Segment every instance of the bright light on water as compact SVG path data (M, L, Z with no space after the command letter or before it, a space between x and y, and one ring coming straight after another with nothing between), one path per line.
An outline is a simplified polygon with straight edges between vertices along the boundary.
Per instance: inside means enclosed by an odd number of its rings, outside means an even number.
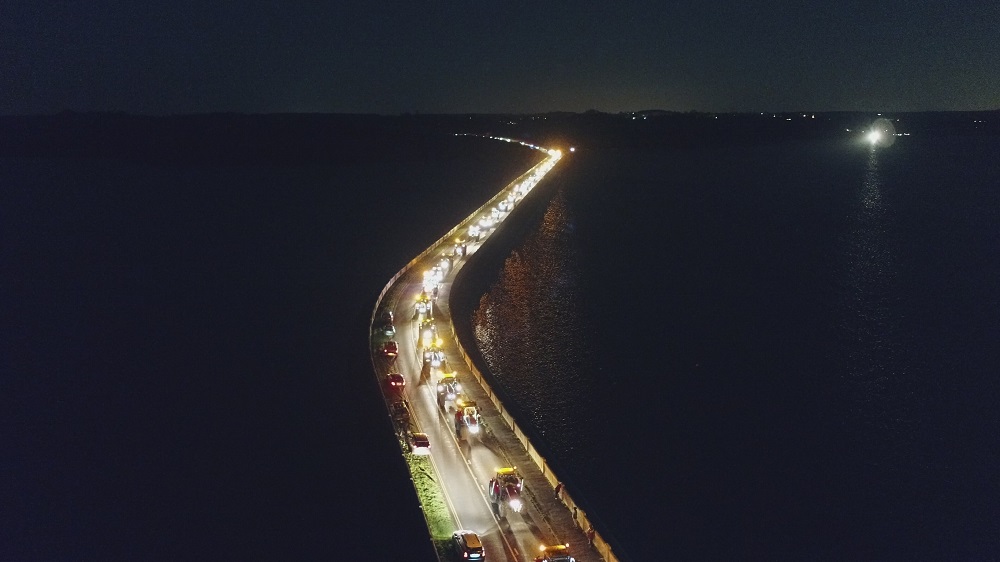
M878 118L871 124L870 131L866 137L872 146L890 147L895 141L896 133L895 128L892 122L885 118Z

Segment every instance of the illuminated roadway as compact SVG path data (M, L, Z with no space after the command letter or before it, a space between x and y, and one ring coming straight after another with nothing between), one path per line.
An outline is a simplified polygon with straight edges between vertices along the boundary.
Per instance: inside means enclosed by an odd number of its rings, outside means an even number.
M551 487L535 491L525 482L524 507L520 513L507 512L504 518L495 517L487 492L487 484L499 467L510 466L509 455L494 436L493 431L509 431L459 355L455 345L446 303L454 274L468 257L454 257L454 265L445 272L434 308L434 319L446 358L447 370L456 372L464 391L478 402L486 428L474 435L463 429L461 437L456 436L452 401L447 402L448 414L438 407L436 385L440 372L433 368L428 380L420 380L423 361L415 304L424 284L424 273L439 263L444 255L451 252L453 240L449 239L400 277L384 296L375 318L384 310L393 310L399 354L394 363L382 357L377 351L373 354L380 383L389 371L401 372L405 379L405 398L410 404L411 419L416 431L427 433L431 446L431 462L457 529L476 531L482 541L489 560L532 561L541 544L556 544L568 540L566 528L559 534L550 522L551 517L539 512L554 502ZM600 560L598 556L582 545L572 550L577 561ZM547 171L562 155L557 151L549 151L550 156L531 170ZM473 254L494 229L488 229L480 242L468 239L467 255ZM515 182L501 192L508 195L519 184ZM540 501L534 494L545 494L546 501ZM463 223L460 232L464 235L469 224ZM531 187L540 180L540 176L528 183ZM482 212L471 219L478 222Z

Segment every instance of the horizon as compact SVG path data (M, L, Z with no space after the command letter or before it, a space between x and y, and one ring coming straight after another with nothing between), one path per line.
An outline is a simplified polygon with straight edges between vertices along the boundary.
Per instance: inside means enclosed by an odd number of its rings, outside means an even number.
M605 111L593 109L581 111L556 110L536 112L485 113L479 112L444 112L436 113L414 112L391 113L353 112L289 111L257 112L233 111L213 111L182 113L140 113L121 110L78 110L68 109L52 112L0 114L1 118L20 117L54 117L76 115L147 117L161 118L203 116L345 116L368 117L497 117L566 116L585 116L590 115L623 116L643 115L654 116L719 115L746 116L783 116L809 114L814 115L862 115L871 114L879 116L886 114L896 115L923 114L1000 113L1000 107L992 109L982 109L968 110L964 109L899 111L883 110L832 110L824 111L804 109L781 111L721 111L646 109L637 110Z

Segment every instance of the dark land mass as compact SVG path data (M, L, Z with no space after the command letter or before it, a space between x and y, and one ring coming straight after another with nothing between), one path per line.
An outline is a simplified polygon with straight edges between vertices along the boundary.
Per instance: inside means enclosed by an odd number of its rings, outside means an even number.
M380 158L378 151L390 147L394 154L414 158L429 158L436 147L428 139L456 133L486 134L531 141L545 146L627 150L641 146L685 148L747 144L762 144L820 138L855 138L881 117L892 121L898 134L941 135L1000 135L1000 110L969 112L930 112L888 113L858 112L726 114L650 110L615 114L597 112L518 115L413 115L391 116L341 114L212 114L160 117L119 114L67 112L50 116L0 116L0 156L110 157L162 162L203 163L213 165L250 162L283 165L297 165L311 162L354 161L360 158Z
M871 112L731 114L683 113L646 111L625 114L586 113L513 116L505 120L496 120L484 129L493 134L527 140L548 146L575 145L578 149L615 150L627 151L642 148L690 149L719 146L758 145L821 139L857 139L880 117L891 120L897 134L928 135L1000 135L1000 111L978 112L940 112L881 114Z

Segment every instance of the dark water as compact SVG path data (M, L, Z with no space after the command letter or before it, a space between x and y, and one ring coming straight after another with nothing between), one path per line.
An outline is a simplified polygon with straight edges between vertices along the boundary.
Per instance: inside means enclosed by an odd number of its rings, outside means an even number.
M562 186L539 222L507 260L494 287L471 314L483 352L507 394L522 407L575 493L600 517L602 526L633 559L873 559L995 559L1000 556L1000 191L1000 139L903 137L890 148L818 142L761 147L617 154L579 152L562 172Z

